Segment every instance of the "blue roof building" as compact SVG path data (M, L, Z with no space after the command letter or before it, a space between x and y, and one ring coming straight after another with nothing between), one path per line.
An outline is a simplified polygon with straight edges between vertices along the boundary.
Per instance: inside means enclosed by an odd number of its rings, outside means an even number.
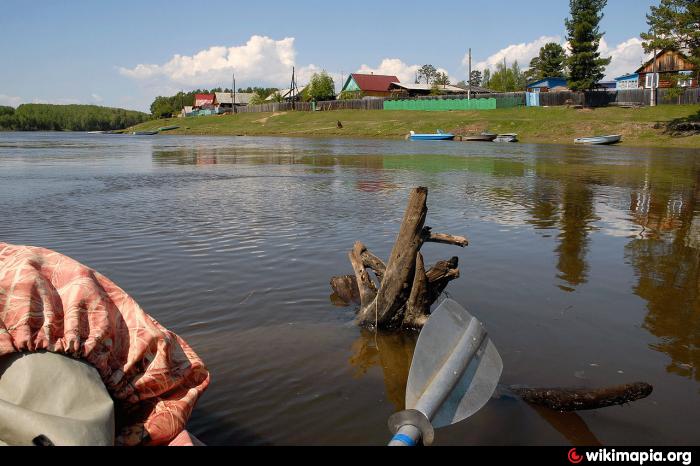
M549 77L531 83L526 86L528 92L548 92L552 89L557 88L567 88L568 83L566 78L560 77Z
M617 90L631 89L635 89L639 88L639 73L629 73L622 76L615 78L616 86Z

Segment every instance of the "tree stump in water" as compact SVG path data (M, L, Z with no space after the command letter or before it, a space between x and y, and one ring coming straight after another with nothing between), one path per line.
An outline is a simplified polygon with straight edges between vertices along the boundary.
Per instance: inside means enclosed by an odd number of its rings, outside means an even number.
M346 302L359 300L360 308L357 314L357 320L360 325L387 329L404 327L411 328L421 328L427 320L431 306L445 289L449 282L459 277L458 261L457 257L439 262L426 271L420 250L424 243L432 242L466 247L469 241L464 237L432 233L431 228L425 226L428 189L423 186L412 190L409 196L408 204L398 235L386 264L379 258L370 252L364 244L358 241L349 253L349 259L354 271L354 276L333 277L330 282L336 297ZM368 269L372 271L378 283L369 276Z

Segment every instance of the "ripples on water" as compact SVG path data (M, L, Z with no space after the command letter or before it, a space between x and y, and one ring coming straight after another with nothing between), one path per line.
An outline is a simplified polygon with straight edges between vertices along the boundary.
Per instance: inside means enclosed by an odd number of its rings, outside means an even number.
M346 255L355 240L361 239L377 254L387 258L402 215L408 189L421 184L430 188L428 222L435 230L470 236L471 246L464 250L430 244L423 248L428 262L455 255L460 256L462 277L447 288L450 295L484 320L504 359L503 385L597 386L644 380L656 386L651 398L627 406L568 416L530 408L503 391L470 421L441 431L437 440L444 444L697 443L697 419L700 414L700 207L700 153L685 151L491 144L419 144L400 141L98 136L0 133L0 241L38 245L61 251L109 276L132 295L154 317L186 338L206 361L212 373L212 385L195 410L190 427L204 442L215 444L381 444L387 440L386 418L401 406L415 339L409 335L371 335L352 325L352 309L334 307L329 300L328 278L351 271Z

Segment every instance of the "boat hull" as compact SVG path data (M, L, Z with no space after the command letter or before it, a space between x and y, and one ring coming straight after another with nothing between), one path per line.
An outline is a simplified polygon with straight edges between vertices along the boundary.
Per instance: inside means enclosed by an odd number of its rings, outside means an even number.
M499 134L494 140L494 142L503 143L513 143L518 142L517 135L518 134Z
M497 136L495 135L480 135L478 136L468 136L462 137L462 141L469 142L491 142L495 140Z
M410 136L408 140L417 141L443 141L454 140L455 136L450 134L416 134Z
M608 136L600 136L594 137L578 138L573 141L577 144L596 145L609 145L618 143L622 140L620 135L610 135Z

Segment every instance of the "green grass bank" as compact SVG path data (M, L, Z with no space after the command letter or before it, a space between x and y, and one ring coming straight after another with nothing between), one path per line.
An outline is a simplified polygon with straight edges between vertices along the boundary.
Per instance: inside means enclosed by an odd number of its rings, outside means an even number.
M571 144L576 137L606 134L622 134L626 146L700 148L700 134L673 135L667 128L671 122L683 119L700 119L700 105L664 105L659 107L625 108L572 109L563 107L502 109L483 111L426 112L422 111L363 111L355 110L320 112L250 113L156 120L152 120L133 127L128 130L152 130L169 125L180 125L179 129L167 134L200 135L253 135L315 137L357 137L402 138L411 130L418 132L433 132L438 128L460 135L485 131L500 133L518 133L521 142L534 143ZM342 128L338 128L338 121L342 122Z

